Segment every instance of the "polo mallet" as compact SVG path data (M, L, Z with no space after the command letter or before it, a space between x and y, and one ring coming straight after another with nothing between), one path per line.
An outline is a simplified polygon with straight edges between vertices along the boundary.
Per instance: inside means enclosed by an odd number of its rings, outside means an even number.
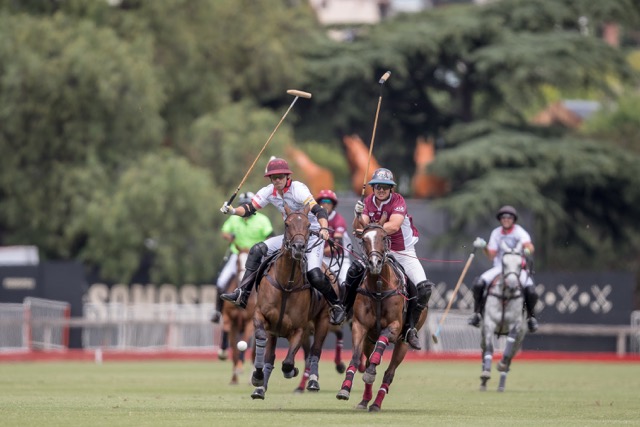
M442 325L447 316L448 313L456 296L460 286L468 270L475 255L475 248L470 255L465 265L452 294L449 301L444 313L438 324L436 331L432 336L434 343L438 344L438 337L440 334Z
M384 84L390 76L392 72L388 71L379 79L380 89L380 93L377 106L374 123L372 135L370 144L368 160L362 188L361 199L362 200L364 199L369 170L373 147L374 145L376 131L378 118L382 100L382 89Z
M232 205L231 204L239 192L241 188L263 152L271 140L281 124L298 99L300 97L308 99L312 97L311 93L293 89L287 90L287 94L295 96L289 107L284 114L260 151L240 183L231 197L227 203L228 205Z

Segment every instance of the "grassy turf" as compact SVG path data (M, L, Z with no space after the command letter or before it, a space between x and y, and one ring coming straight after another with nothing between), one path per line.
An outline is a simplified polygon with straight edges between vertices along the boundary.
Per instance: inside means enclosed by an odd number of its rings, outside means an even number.
M535 426L640 425L640 363L537 362L516 360L507 382L507 390L503 393L495 392L499 378L496 371L487 392L479 392L479 362L407 361L401 366L379 413L368 413L354 409L363 391L361 376L357 375L349 402L335 399L343 378L328 362L321 362L320 393L296 395L292 393L299 379L285 380L276 366L265 401L251 400L250 369L245 369L241 386L229 386L230 363L217 361L133 362L106 362L101 365L86 362L0 363L0 423L7 426L241 426L398 426L431 425L453 426L510 425ZM374 397L383 373L379 369L374 391Z

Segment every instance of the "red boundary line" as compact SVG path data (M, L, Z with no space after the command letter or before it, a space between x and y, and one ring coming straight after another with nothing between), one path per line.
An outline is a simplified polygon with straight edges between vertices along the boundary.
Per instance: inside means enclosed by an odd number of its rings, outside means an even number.
M154 351L114 351L106 350L97 355L95 350L71 349L72 350L52 351L47 352L30 350L20 351L0 352L0 362L85 361L142 361L165 360L218 360L217 351L170 351L166 350ZM627 354L621 357L614 353L580 352L523 351L515 357L520 361L548 361L552 362L565 361L640 363L640 354ZM406 361L481 361L480 352L475 353L437 353L410 351L405 358ZM322 360L332 361L334 355L332 350L326 348L323 352ZM345 362L350 361L352 351L344 350L342 354ZM278 349L276 357L281 360L286 356L286 349Z

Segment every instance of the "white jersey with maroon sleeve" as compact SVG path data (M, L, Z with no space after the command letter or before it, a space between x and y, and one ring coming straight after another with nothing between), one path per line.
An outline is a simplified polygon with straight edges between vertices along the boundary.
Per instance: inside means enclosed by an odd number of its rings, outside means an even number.
M315 205L316 202L307 186L301 182L297 181L292 181L290 185L283 190L283 197L279 195L273 184L268 185L257 192L252 200L259 208L263 208L269 204L273 205L279 210L284 220L287 216L284 207L285 202L292 211L303 211L307 204ZM319 223L316 217L310 210L308 214L311 226L311 230L318 231L320 227Z
M279 195L273 184L264 187L257 192L251 201L260 209L270 204L274 205L282 215L285 220L287 215L284 207L285 203L293 211L303 211L306 205L315 206L316 202L306 185L298 181L293 181L283 190L283 196ZM323 245L315 243L320 239L316 234L312 234L309 238L307 245L307 271L322 267L323 249ZM281 248L284 236L278 235L268 239L264 242L267 246L268 256ZM308 214L311 231L317 231L320 229L320 225L316 217L310 210Z

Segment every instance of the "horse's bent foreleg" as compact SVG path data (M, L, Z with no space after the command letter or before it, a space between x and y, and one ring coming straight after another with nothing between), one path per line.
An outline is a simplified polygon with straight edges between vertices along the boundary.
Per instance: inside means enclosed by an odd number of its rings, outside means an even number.
M391 360L387 369L384 374L382 382L374 402L369 408L369 412L376 412L381 410L382 403L387 394L392 383L397 369L404 359L408 350L407 344L403 343L397 343L394 349Z
M288 379L293 378L297 376L299 372L298 368L295 367L295 357L297 353L302 345L304 330L303 328L299 328L293 335L288 338L289 342L289 347L287 355L282 363L282 370L284 377Z
M376 367L381 363L383 354L389 343L388 337L384 333L387 331L383 331L383 334L379 337L374 350L369 359L369 364L364 373L363 378L364 382L368 384L372 384L375 380L376 374Z

